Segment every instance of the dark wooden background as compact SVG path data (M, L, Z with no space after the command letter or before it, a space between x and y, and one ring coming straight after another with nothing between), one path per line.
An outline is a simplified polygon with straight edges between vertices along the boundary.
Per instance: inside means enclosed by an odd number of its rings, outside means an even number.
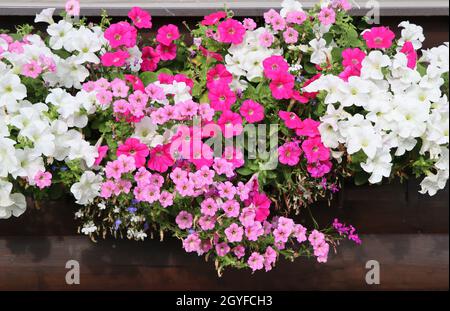
M356 187L349 183L331 207L321 204L313 208L313 213L321 225L327 225L336 217L356 226L362 234L363 245L359 247L345 241L339 248L338 253L332 255L328 264L318 264L310 260L298 260L294 263L281 261L273 272L251 274L247 272L227 270L222 278L217 277L212 262L206 263L202 257L183 252L180 242L169 238L163 244L158 241L134 242L109 240L93 244L88 238L76 235L76 223L72 216L76 208L70 201L49 202L39 210L31 208L20 218L0 221L0 290L449 290L449 211L448 188L432 198L420 195L417 181L411 181L404 184L395 183L390 185L366 187ZM427 39L426 46L431 47L448 40L448 17L384 17L382 23L390 25L395 29L399 22L406 19L424 26ZM65 284L65 265L68 260L79 260L81 268L81 285L71 286ZM381 266L381 285L367 285L365 281L366 262L370 260L378 260ZM12 28L16 23L32 22L32 17L0 17L0 28ZM181 24L180 18L155 18L156 26L168 22ZM199 19L189 18L187 22L192 23Z

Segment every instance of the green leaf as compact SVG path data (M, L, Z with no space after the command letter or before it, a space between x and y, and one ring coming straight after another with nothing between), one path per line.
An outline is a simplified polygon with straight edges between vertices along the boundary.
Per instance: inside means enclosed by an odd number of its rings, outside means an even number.
M145 72L141 74L140 73L140 78L144 84L146 86L157 81L158 79L158 74L154 72Z
M354 177L355 185L360 186L364 185L368 183L369 175L367 173L363 172L357 172Z
M250 168L244 167L242 168L241 168L237 170L238 174L242 175L243 176L249 176L254 174L254 170L253 172Z

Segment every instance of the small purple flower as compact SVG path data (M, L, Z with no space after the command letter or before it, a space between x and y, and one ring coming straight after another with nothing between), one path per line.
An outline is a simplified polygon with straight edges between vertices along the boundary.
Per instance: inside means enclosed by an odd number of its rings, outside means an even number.
M115 221L115 230L116 232L119 228L119 227L122 223L123 222L119 219Z
M130 207L126 210L132 214L136 213L137 209L138 208L132 207Z

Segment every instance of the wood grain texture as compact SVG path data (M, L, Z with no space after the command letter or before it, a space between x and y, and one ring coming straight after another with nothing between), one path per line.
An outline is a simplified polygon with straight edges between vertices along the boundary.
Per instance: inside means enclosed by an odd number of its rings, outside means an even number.
M418 182L412 181L404 184L394 183L381 186L369 186L357 187L350 183L345 186L343 190L330 206L325 202L319 203L311 207L312 214L321 226L327 226L331 224L335 217L352 224L362 233L373 234L448 233L449 223L449 192L448 188L434 197L425 196L418 194ZM72 203L71 198L57 202L45 202L38 211L31 203L26 213L18 218L11 218L7 220L0 221L0 236L75 235L77 223L74 219L74 214L78 207ZM296 220L308 226L313 226L308 211L304 210Z
M203 0L140 0L138 1L133 1L133 5L141 7L151 11L152 15L157 16L200 16L226 7L234 10L237 15L259 15L271 8L279 9L281 5L282 0L221 0L217 1ZM447 1L443 0L378 0L377 2L380 6L380 10L383 15L389 15L393 16L404 15L449 15L449 6ZM0 15L34 15L42 9L50 7L63 8L65 1L61 0L47 0L43 1L23 0L0 0ZM130 7L130 2L121 0L82 0L82 14L89 15L99 15L102 8L107 9L111 15L126 15ZM356 1L360 7L356 6L352 13L358 15L365 15L369 9L365 8L367 1ZM316 0L303 0L301 2L305 8L309 8L319 2Z
M363 237L364 246L358 247L346 242L340 247L337 255L332 255L328 264L322 265L309 260L299 260L294 263L283 261L270 273L259 272L252 276L248 271L226 271L224 277L217 278L212 263L204 263L203 258L182 252L179 241L169 240L162 243L155 241L149 241L142 243L118 241L104 241L94 244L84 237L0 237L0 290L339 290L414 290L446 290L449 286L449 266L448 235L367 235ZM365 281L365 265L368 260L378 260L381 266L381 285L368 286ZM66 262L73 259L79 261L81 270L81 283L78 287L65 285Z

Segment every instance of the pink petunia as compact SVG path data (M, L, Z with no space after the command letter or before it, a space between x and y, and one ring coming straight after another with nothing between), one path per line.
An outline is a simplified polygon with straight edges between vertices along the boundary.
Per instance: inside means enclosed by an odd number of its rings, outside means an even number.
M111 87L114 97L119 97L124 98L128 96L129 87L126 84L126 82L118 78L115 78L111 83Z
M257 25L255 21L251 18L246 18L245 20L244 18L243 24L246 30L251 31L255 30L257 27Z
M278 149L280 163L290 166L296 166L299 162L300 160L301 150L297 143L293 142L290 142L285 144Z
M42 69L40 65L36 61L32 61L30 62L25 64L22 68L22 74L25 76L33 78L37 78L42 72Z
M232 250L235 256L239 259L243 258L245 255L245 247L241 245L240 245L236 247Z
M245 27L240 22L233 19L228 19L223 22L219 24L218 28L219 38L218 38L220 42L225 43L240 44L243 42L246 31Z
M407 56L408 64L407 63L408 68L413 69L415 69L417 64L418 57L417 53L414 48L413 44L410 41L406 41L408 42L405 42L400 52L405 54Z
M223 257L227 255L230 251L231 250L227 243L221 243L216 245L216 250L217 254L219 257Z
M65 6L65 11L66 11L68 15L75 16L79 16L80 14L80 5L79 0L67 0Z
M222 158L229 162L233 165L233 169L235 169L241 167L245 164L245 161L243 153L239 148L235 148L232 146L226 146Z
M235 93L231 89L227 84L221 84L214 88L209 90L208 96L210 101L210 104L213 109L217 111L225 111L230 110L232 105L236 102L237 98Z
M264 256L263 256L256 252L254 252L250 257L247 263L254 273L255 272L264 268L264 260L265 262Z
M264 47L268 48L272 46L275 40L275 37L268 31L264 31L259 37L259 43Z
M261 121L264 120L265 115L264 112L264 107L260 104L252 100L247 100L242 103L242 105L240 109L240 114L245 118L248 123L256 123Z
M270 84L270 88L272 92L272 96L276 99L278 100L285 99L289 99L292 97L293 89L295 84L295 80L294 76L288 73L281 73L275 77Z
M392 45L395 38L395 34L387 27L382 26L380 27L373 27L372 29L368 30L363 33L363 37L365 40L368 47L372 49L389 49Z
M152 24L151 19L152 21L150 14L146 11L138 7L133 7L128 14L128 16L133 22L136 27L140 29L144 28L148 29L152 28Z
M124 155L132 157L135 159L135 164L137 168L143 167L145 165L146 159L149 154L149 150L147 146L146 145L141 143L139 139L133 138L128 138L125 143L125 144L120 145L117 151L117 156Z
M108 40L112 48L117 48L121 46L124 46L128 48L134 47L136 44L137 34L137 30L131 25L127 22L121 22L110 25L108 29L106 29L104 33L104 37Z
M236 223L232 223L226 230L225 228L225 234L228 240L228 242L233 243L238 243L242 241L244 232L243 228L236 224Z
M299 33L293 28L290 27L286 29L286 30L283 34L284 39L287 44L293 44L297 43L299 35Z
M164 26L159 29L156 38L157 42L164 45L169 46L176 40L180 39L180 33L178 27L174 25L170 24L165 26Z
M219 11L211 14L204 17L204 20L200 23L204 26L212 26L218 24L220 21L221 20L227 17L227 13L223 11Z
M52 184L52 175L50 172L46 172L40 171L34 176L34 181L37 187L42 190L42 189L47 188Z
M235 200L227 200L222 206L222 208L225 214L228 218L235 218L239 216L240 212L240 204Z
M231 138L231 137L240 135L243 131L243 124L242 126L243 121L240 115L229 110L227 110L222 113L217 122L217 124L221 127L222 133L225 138Z
M307 17L306 13L302 11L291 11L293 12L289 12L286 17L286 21L291 24L295 24L300 25L304 23L306 21Z
M286 22L284 18L280 16L276 16L273 20L272 22L272 26L275 31L282 31L286 29Z
M266 59L265 59L263 63L264 71L265 76L269 79L275 79L280 75L284 73L287 73L289 69L289 65L285 59L281 56L272 56Z
M126 64L126 60L130 57L130 54L126 51L118 51L114 52L108 52L102 55L101 59L102 65L106 67L110 67L114 66L117 67L121 67L125 65Z
M164 191L160 194L159 201L162 207L166 208L173 205L174 195L171 193L167 191Z
M104 182L101 186L100 196L105 199L107 199L111 198L114 193L115 193L117 188L116 186L116 182L110 180L105 182Z
M177 46L176 44L172 44L168 45L159 44L156 49L156 50L159 55L161 60L166 61L174 60L177 56Z
M320 22L324 25L327 26L334 24L336 21L336 13L334 10L334 9L327 7L323 8L322 8L320 12L318 17Z
M176 223L180 229L185 230L185 229L189 229L192 227L193 223L193 215L185 211L181 211L176 218Z
M272 24L275 19L281 16L280 15L277 11L273 10L275 9L270 9L268 12L264 13L264 17L266 25L267 24Z
M170 166L174 165L174 160L170 152L171 147L170 143L165 145L160 145L154 148L150 151L150 159L148 162L147 167L152 170L162 173L166 172Z

